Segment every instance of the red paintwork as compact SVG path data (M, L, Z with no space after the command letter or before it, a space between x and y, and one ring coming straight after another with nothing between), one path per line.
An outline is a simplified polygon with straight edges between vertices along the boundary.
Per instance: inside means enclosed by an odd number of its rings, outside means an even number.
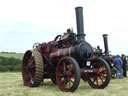
M56 41L51 41L47 43L42 43L40 50L41 54L47 56L45 57L50 58L50 55L52 51L56 51L57 49L58 48L54 47L57 43Z
M70 48L63 48L61 49L56 50L52 52L51 51L50 58L57 57L70 56Z
M56 41L51 41L47 43L42 43L40 49L40 54L41 52L42 56L44 55L50 60L51 60L52 63L55 64L53 63L57 64L62 57L65 56L70 56L70 54L71 46L70 46L66 48L58 48L57 44L59 43ZM62 41L67 42L67 40L66 40L68 36L67 34L66 34L62 36Z

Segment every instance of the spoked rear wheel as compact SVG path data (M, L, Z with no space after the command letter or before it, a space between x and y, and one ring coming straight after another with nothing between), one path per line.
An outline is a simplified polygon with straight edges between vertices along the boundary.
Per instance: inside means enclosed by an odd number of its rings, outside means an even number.
M56 69L56 77L57 83L59 87L62 91L72 91L72 92L76 90L79 84L80 80L80 69L77 62L76 61L76 60L71 57L63 57L59 62Z
M100 58L96 59L95 59L91 61L91 63L90 67L93 68L94 72L92 73L88 73L87 78L87 80L90 86L94 88L104 88L109 84L111 76L111 72L110 68L108 64L104 59Z
M22 66L22 75L24 83L25 86L34 87L39 86L42 80L44 72L44 65L43 60L41 54L37 51L33 50L35 51L28 50L25 54L23 59Z

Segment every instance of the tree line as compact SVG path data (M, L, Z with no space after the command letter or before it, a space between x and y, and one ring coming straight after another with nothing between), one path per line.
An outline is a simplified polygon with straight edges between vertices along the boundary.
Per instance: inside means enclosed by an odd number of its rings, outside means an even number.
M0 55L0 72L4 72L11 71L9 72L17 71L21 71L22 69L22 61L19 59L12 57L7 58L9 57L1 57Z

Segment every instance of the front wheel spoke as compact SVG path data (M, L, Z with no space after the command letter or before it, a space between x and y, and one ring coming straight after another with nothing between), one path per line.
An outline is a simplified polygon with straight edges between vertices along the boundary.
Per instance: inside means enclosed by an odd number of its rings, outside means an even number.
M65 62L63 62L64 68L64 73L66 71L66 67Z
M99 73L106 74L108 72L105 70L103 70Z
M75 82L71 79L68 80L73 84Z
M69 72L72 71L72 66L73 65L69 64L69 69L68 70Z
M73 84L73 80L72 82L71 78L69 78L67 79L69 84L69 88L73 87L70 85Z
M100 74L100 76L106 78L108 76L103 76L106 74Z
M99 75L100 80L101 78L102 84L104 83L102 77L100 76Z
M95 83L96 79L96 76L89 76L89 78L91 81L91 82Z
M93 81L91 82L95 83L96 80L92 78Z
M69 80L69 89L71 86L71 82Z
M71 85L70 78L66 78L68 79L65 79L65 85L64 83L65 87L71 88L70 87Z
M67 79L63 79L65 80L63 81L64 83L65 88L66 87L67 81Z
M75 77L75 74L73 74L71 73L69 77L72 79L76 78Z
M98 79L97 77L96 83L98 86Z

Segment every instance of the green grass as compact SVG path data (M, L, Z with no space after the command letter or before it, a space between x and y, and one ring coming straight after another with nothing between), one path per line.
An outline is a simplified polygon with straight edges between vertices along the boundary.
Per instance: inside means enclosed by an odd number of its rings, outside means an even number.
M6 57L9 58L10 57L14 57L14 58L22 60L23 59L23 55L25 54L19 53L16 54L12 53L0 53L1 58L2 57Z
M20 72L10 73L12 72L6 72L4 73L0 73L0 96L128 96L128 76L127 78L119 79L112 79L109 85L104 89L94 89L89 86L87 82L83 82L82 79L78 88L75 92L62 92L58 87L58 86L52 83L51 80L46 80L45 78L44 83L43 83L38 87L34 88L30 88L25 86L23 86L22 75Z

